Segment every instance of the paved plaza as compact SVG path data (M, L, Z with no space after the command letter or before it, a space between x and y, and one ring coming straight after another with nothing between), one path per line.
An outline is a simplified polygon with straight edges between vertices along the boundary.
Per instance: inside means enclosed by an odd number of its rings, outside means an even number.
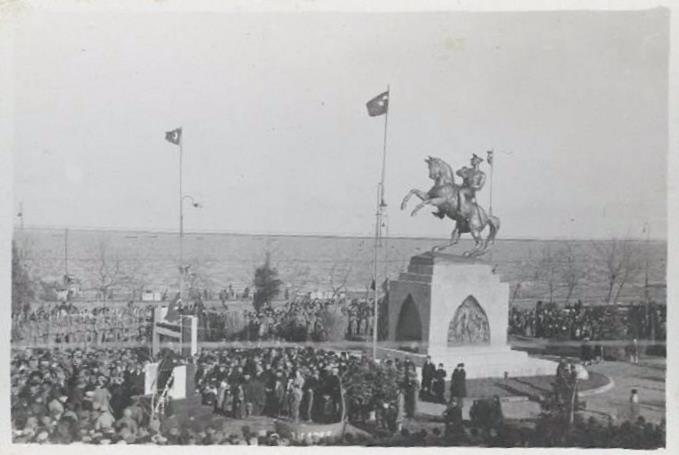
M640 399L639 415L651 422L658 423L665 418L665 380L666 360L662 358L643 358L639 364L632 364L628 362L608 361L589 366L590 379L581 384L581 400L587 404L583 414L585 418L592 417L608 420L609 416L615 420L625 420L631 416L629 398L631 389L637 389ZM469 410L475 398L497 396L501 398L504 416L509 419L526 419L535 418L540 412L540 407L537 401L538 397L550 391L553 378L545 376L538 376L533 378L481 379L468 381L468 397L465 401L463 409L463 418L469 419ZM442 404L418 401L418 413L423 416L436 417L441 415L445 408Z

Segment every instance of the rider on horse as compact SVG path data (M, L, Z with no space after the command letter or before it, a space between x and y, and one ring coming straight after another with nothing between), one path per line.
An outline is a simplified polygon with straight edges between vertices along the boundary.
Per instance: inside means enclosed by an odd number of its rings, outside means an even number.
M470 161L472 168L464 166L455 173L463 180L459 193L459 205L461 214L464 220L468 223L472 216L479 216L478 211L478 206L476 200L476 192L482 189L486 180L486 176L484 172L480 170L479 166L484 160L474 153ZM438 211L432 214L440 218L445 218L445 210L440 207Z
M484 172L480 170L479 166L484 160L474 153L471 159L471 169L465 166L455 173L463 179L463 183L460 189L460 211L465 220L469 221L474 216L479 216L478 206L476 200L476 192L482 189L486 180L486 176Z
M470 233L475 242L474 248L464 253L465 256L476 256L482 254L487 250L489 243L494 241L500 226L500 218L487 213L476 201L476 192L482 189L486 180L486 174L481 171L479 166L484 160L474 153L471 159L471 167L463 167L455 173L463 179L461 186L454 183L454 176L452 168L440 158L428 157L425 161L429 168L429 178L435 182L433 187L427 191L412 188L406 195L401 203L401 209L405 210L410 197L415 195L422 201L411 211L411 216L415 215L418 211L426 206L435 206L438 210L436 216L442 218L449 217L454 223L454 228L452 232L449 244L444 247L435 247L434 251L457 244L462 233ZM488 234L484 236L482 231L489 226Z

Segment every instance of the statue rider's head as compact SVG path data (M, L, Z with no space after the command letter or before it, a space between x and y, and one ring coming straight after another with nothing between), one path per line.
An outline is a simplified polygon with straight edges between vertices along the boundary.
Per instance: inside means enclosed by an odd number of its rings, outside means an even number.
M472 166L475 168L479 165L484 161L482 158L475 154L474 153L470 161Z

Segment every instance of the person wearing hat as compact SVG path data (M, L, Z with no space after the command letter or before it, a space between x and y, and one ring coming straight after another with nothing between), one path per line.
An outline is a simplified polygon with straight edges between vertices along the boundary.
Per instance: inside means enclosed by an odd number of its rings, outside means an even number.
M429 399L433 396L432 389L432 385L436 371L436 367L432 361L430 356L427 356L424 364L421 369L422 382L421 383L420 398L425 399Z
M462 185L459 191L461 196L460 201L460 210L464 218L468 220L474 216L478 216L477 209L476 192L481 190L485 184L486 180L486 176L484 172L480 170L480 165L484 160L474 153L470 161L471 167L464 166L455 173L463 179Z
M339 369L333 366L323 382L324 395L328 395L330 399L332 412L330 416L325 416L331 419L330 422L335 422L339 420L340 412L342 404L341 401L341 382L339 376Z
M466 374L463 363L459 363L453 372L451 376L450 394L452 399L456 398L462 407L463 399L466 395Z
M438 367L435 371L432 386L433 397L436 402L441 403L445 403L445 382L447 375L447 373L442 363L439 363Z

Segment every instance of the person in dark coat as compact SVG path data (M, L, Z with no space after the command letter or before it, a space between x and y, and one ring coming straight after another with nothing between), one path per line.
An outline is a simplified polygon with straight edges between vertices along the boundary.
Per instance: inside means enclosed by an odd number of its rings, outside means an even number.
M263 379L261 375L257 375L252 381L253 405L253 415L260 416L258 415L263 415L266 401L266 386Z
M462 407L457 398L453 397L444 412L445 430L445 437L448 439L452 439L459 436L460 434L464 434L462 411Z
M450 389L451 395L451 399L456 397L462 406L463 399L466 395L466 373L464 369L464 364L460 363L452 373Z
M333 367L324 380L324 394L328 396L331 402L330 406L325 408L332 410L331 416L327 416L332 419L331 422L335 422L339 420L340 412L342 404L341 401L341 383L338 374L338 369Z
M442 363L440 363L437 370L435 372L432 387L433 396L435 401L441 403L445 403L445 384L447 373Z
M431 361L431 357L427 356L424 364L422 367L422 384L420 392L420 399L427 399L431 398L432 394L432 382L434 378L436 370L435 365Z
M125 376L125 381L124 385L128 392L130 396L135 395L143 395L145 390L145 375L140 366L135 366L137 367L127 369Z

